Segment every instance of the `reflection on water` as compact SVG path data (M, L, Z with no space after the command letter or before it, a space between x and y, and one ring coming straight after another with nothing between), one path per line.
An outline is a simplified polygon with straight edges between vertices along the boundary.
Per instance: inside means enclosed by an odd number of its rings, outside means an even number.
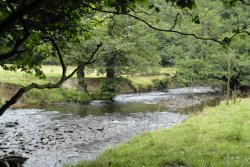
M129 113L146 112L144 111L150 112L161 111L159 112L164 111L165 107L163 105L157 104L147 104L139 102L133 103L122 103L110 102L98 101L94 101L88 105L74 104L70 105L62 105L48 106L41 108L46 110L47 111L60 111L65 113L69 113L76 114L81 116L94 115L98 116L99 115L103 115L109 113L119 113L125 115Z

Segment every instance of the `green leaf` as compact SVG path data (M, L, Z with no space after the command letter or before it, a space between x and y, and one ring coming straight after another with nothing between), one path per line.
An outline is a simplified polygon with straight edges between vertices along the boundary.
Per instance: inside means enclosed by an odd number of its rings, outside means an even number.
M229 44L231 41L231 39L227 37L225 37L222 42L226 44Z
M158 14L160 12L160 8L159 7L155 7L155 10Z
M149 4L149 7L147 8L152 9L155 7L152 3L150 6Z
M193 19L192 21L197 24L200 24L200 19L198 15L196 15Z
M239 37L244 40L246 39L246 34L240 34L240 36Z

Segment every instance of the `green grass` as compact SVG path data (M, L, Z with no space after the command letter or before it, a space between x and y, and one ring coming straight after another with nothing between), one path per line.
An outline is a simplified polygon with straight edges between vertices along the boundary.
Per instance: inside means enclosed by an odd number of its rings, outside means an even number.
M93 98L90 96L81 94L75 90L71 90L63 88L54 89L48 90L49 89L42 90L38 90L34 89L25 95L25 97L21 99L24 103L33 104L37 103L38 104L43 104L49 103L73 101L76 102L88 102ZM62 71L60 66L50 66L42 66L42 71L46 74L47 78L46 80L39 79L30 74L25 73L20 71L12 72L14 71L5 71L0 67L0 83L11 84L22 86L26 86L32 83L44 84L49 82L54 83L58 81L60 77ZM175 73L176 69L172 68L161 68L158 74L151 76L123 76L130 79L133 85L136 89L141 91L145 90L152 85L152 80L157 79L162 79L166 73L170 74ZM97 70L87 73L86 78L96 78L103 77L103 75L98 75ZM0 89L0 106L2 102L9 99L2 96L1 92L6 90ZM69 66L67 70L68 74L72 72L75 67ZM100 90L95 90L97 91L93 93L98 93ZM72 76L75 77L77 76ZM9 92L4 92L7 93Z
M30 74L25 73L20 71L15 72L11 71L4 71L1 67L0 70L0 82L4 83L8 83L25 86L26 85L30 84L32 82L41 83L45 83L60 77L62 71L60 66L49 65L45 65L43 66L42 67L42 71L46 74L47 78L47 80L42 80L37 78ZM152 80L155 79L162 79L165 75L166 74L172 74L176 72L176 68L161 68L158 74L151 76L140 76L142 75L134 76L126 76L126 78L130 78L134 85L138 85L140 84L145 86L152 84ZM86 78L91 78L104 77L104 75L99 75L95 70L86 74ZM72 72L75 68L73 66L69 66L67 72L68 74Z
M47 77L48 78L44 80L36 78L36 77L31 74L28 74L24 72L18 71L15 72L11 71L6 71L1 68L0 69L0 82L5 83L9 83L17 85L25 86L33 82L38 83L40 84L49 82L54 81L60 77L61 75L61 71L62 71L60 66L42 66L42 70L45 74ZM73 71L74 67L68 67L67 73L69 74L69 73Z
M127 76L128 79L131 80L132 83L137 90L143 89L147 89L151 87L152 87L153 82L151 81L156 80L158 80L156 79L160 80L164 78L168 74L175 74L177 70L176 68L161 68L159 72L159 74L155 75L151 75L145 76L141 75L133 76Z
M48 66L42 66L42 71L46 74L47 78L46 80L39 79L32 75L19 71L14 72L12 71L4 71L1 67L0 70L0 83L8 83L16 85L25 86L26 86L32 83L44 84L49 82L54 83L58 81L60 77L61 73L61 67L59 66L50 66L46 65ZM129 79L136 90L141 90L139 91L148 90L152 87L152 81L156 79L161 79L168 74L173 74L177 71L176 70L175 68L161 68L158 74L152 75L147 75L141 76L143 75L129 76L122 76ZM87 73L86 78L97 78L104 77L104 75L98 75L97 71L94 71ZM73 71L74 67L70 65L67 72L70 73Z
M153 84L152 81L156 79L160 79L159 80L164 78L164 75L157 75L155 76L139 76L127 77L129 78L136 89L137 90L149 89L152 85Z
M135 138L112 149L105 151L96 161L82 161L74 167L156 167L180 166L197 167L249 167L250 165L250 99L242 99L240 103L227 105L223 103L216 107L212 108L206 108L203 112L192 115L182 123L172 128L146 133Z
M27 104L49 104L67 102L73 102L86 103L91 101L92 100L92 96L78 91L67 89L61 88L58 88L54 89L46 89L40 90L34 89L28 92L22 97L21 101Z

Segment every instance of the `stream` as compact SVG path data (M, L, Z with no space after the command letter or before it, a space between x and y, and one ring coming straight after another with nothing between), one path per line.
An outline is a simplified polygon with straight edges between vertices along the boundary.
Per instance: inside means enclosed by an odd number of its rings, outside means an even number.
M104 150L113 147L117 144L129 139L134 136L148 131L170 127L182 121L187 118L187 114L182 114L175 111L180 107L185 106L195 105L209 99L214 98L219 90L208 87L197 87L193 88L187 88L171 89L167 92L158 92L118 95L113 103L102 101L94 101L88 105L71 104L56 106L47 106L41 109L26 109L8 110L0 119L0 155L2 155L13 152L21 154L29 158L25 163L23 167L32 167L36 166L43 167L47 167L62 166L66 163L75 163L82 159L90 160L94 159ZM192 93L191 97L188 95Z

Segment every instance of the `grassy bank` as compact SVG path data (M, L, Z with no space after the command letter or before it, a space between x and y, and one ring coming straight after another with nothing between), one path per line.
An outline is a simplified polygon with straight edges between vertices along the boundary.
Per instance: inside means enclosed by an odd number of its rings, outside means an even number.
M114 148L106 151L95 161L88 161L79 163L74 167L130 167L159 167L178 166L201 167L209 166L214 167L249 167L250 165L250 99L242 99L240 103L227 105L223 103L216 107L210 108L206 108L203 112L191 116L184 122L170 129L160 130L144 134Z
M18 71L16 72L8 71L4 71L1 67L0 70L0 83L8 83L20 85L24 86L31 83L32 82L41 83L52 82L54 81L61 76L61 67L59 66L50 66L46 65L48 66L42 66L42 71L46 74L47 78L46 80L42 80L35 77L33 75ZM146 75L126 76L123 77L130 79L135 86L141 85L146 87L147 86L152 84L152 80L158 79L162 79L166 74L173 74L177 71L176 70L175 68L161 68L158 74L152 75ZM104 77L104 75L99 75L96 71L92 71L92 72L86 74L86 78L93 78ZM74 67L68 67L68 71L66 72L70 73L73 71ZM77 76L72 76L75 77Z
M40 90L34 89L29 92L26 94L24 96L21 100L23 102L29 104L42 104L40 105L47 104L62 103L73 102L86 103L92 100L92 96L87 94L82 94L78 91L67 89L61 88L57 88L55 89L48 89Z
M9 99L21 86L25 86L33 82L36 83L42 84L50 82L53 83L58 81L60 77L61 73L61 66L42 66L42 71L46 74L47 78L46 80L39 79L30 74L19 71L14 72L10 71L5 71L0 67L0 104ZM41 90L37 90L33 89L29 93L25 94L24 98L21 99L22 102L30 104L42 104L62 102L82 102L82 103L90 101L94 96L85 95L80 93L79 91L62 87L62 88L48 90L48 89ZM171 74L175 73L176 69L172 68L161 68L158 74L145 76L140 75L134 76L122 76L129 79L129 83L132 82L132 87L140 91L144 91L149 90L152 86L152 81L157 79L161 79L167 74ZM93 79L90 83L92 87L92 93L98 93L99 89L98 83L98 79L105 77L102 75L98 75L97 71L92 71L91 73L87 73L86 77L89 80ZM68 67L68 73L72 72L75 67ZM12 84L11 88L7 86L8 84ZM74 79L77 76L73 76ZM93 89L93 84L95 86Z

